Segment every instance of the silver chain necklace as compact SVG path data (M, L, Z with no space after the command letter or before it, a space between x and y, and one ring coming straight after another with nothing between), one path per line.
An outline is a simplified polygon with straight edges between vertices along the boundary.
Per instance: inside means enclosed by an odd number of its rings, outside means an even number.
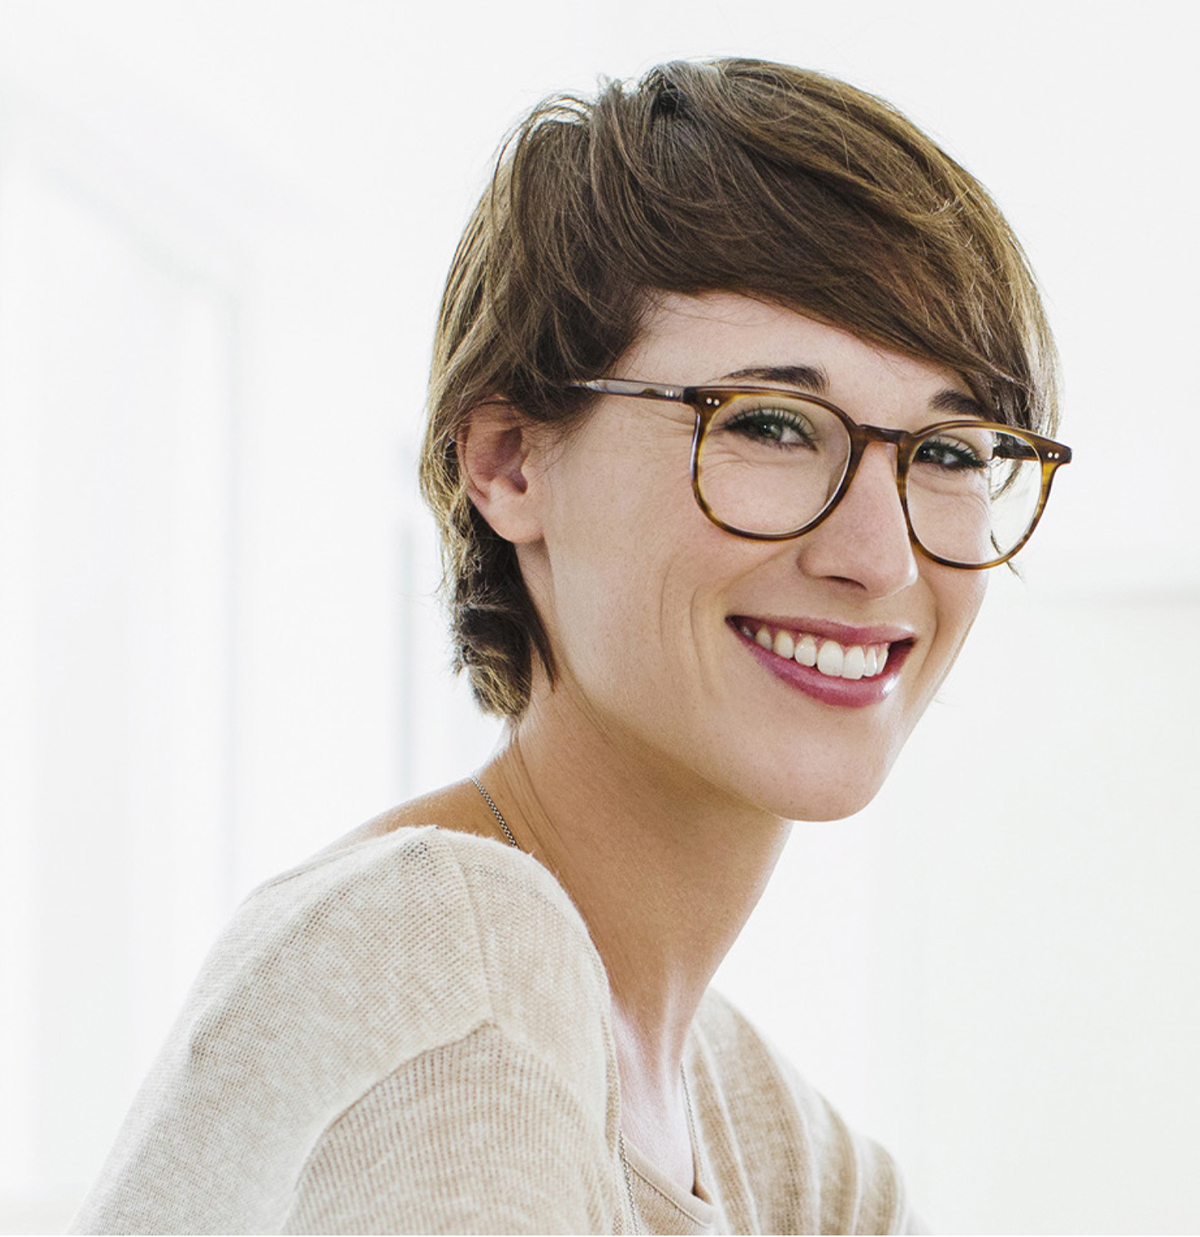
M633 1194L631 1172L626 1153L622 1132L618 1127L618 1146L632 1219L637 1230L639 1217ZM496 819L510 844L519 851L523 850L517 842L499 809L482 783L473 774L470 779L480 793ZM691 1142L693 1149L697 1146L694 1118L686 1074L681 1061L681 1076Z

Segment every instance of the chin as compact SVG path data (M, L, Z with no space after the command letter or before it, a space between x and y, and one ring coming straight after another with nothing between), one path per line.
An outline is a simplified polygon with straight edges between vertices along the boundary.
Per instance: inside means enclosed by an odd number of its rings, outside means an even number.
M874 798L883 783L882 779L868 787L843 785L830 788L826 791L814 793L810 786L798 794L794 792L783 805L786 810L775 813L783 818L795 821L818 822L829 822L846 819L853 816L866 807Z
M793 769L786 781L780 779L777 767L771 777L763 770L763 779L747 797L778 818L795 821L820 822L842 820L854 815L866 807L882 788L893 762L894 754L886 756L881 753L877 761L858 761L850 768L831 768L811 761L802 772Z
M830 822L849 818L865 808L875 797L884 782L882 778L869 783L837 784L824 787L806 786L777 786L744 793L742 797L756 808L780 820L814 822Z

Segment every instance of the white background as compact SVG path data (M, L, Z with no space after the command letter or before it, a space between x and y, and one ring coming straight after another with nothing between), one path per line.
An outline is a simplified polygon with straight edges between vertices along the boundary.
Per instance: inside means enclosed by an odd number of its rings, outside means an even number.
M249 888L394 802L459 776L484 759L497 735L445 673L432 530L415 497L413 461L435 304L456 239L502 134L536 98L683 55L743 54L791 61L843 76L897 103L987 183L1024 239L1044 285L1067 372L1065 439L1076 449L1018 583L1000 571L969 649L875 805L850 822L799 827L772 886L717 980L857 1126L890 1146L934 1229L971 1232L1168 1232L1200 1229L1200 967L1198 963L1200 604L1196 470L1195 9L1168 3L668 3L420 5L357 0L58 3L3 1L0 15L0 1228L62 1228L88 1185L211 939Z

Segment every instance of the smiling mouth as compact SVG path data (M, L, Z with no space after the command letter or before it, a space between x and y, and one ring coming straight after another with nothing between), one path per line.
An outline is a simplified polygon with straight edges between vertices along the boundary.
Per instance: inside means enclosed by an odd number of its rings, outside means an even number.
M823 635L785 628L745 617L734 617L731 622L743 636L780 658L814 670L828 679L853 681L879 678L888 666L889 658L898 666L902 653L911 648L911 640L845 644Z

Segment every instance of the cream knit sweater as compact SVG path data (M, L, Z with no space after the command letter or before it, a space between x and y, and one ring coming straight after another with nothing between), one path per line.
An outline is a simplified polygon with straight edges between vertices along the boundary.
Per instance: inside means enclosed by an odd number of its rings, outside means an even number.
M308 861L259 887L243 903L211 952L72 1230L99 1233L405 1233L733 1232L874 1233L911 1231L915 1224L890 1157L876 1145L855 1135L725 1000L709 990L694 1021L684 1059L696 1124L696 1196L683 1193L626 1143L629 1187L619 1154L620 1098L605 971L581 917L553 876L532 858L497 842L435 827L407 828Z

